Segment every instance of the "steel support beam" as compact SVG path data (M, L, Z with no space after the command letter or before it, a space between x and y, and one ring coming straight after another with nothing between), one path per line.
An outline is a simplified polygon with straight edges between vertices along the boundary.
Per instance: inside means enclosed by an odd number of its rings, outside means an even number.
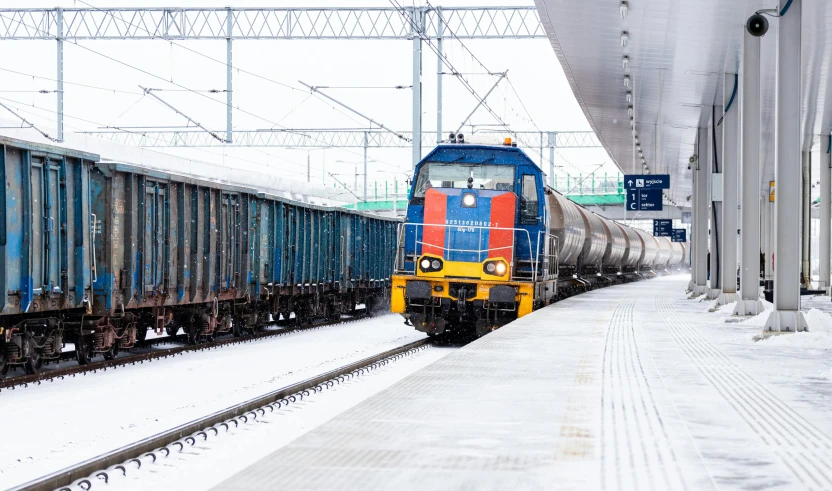
M741 120L742 134L740 195L741 207L740 239L741 245L740 268L740 297L732 314L736 315L757 315L763 311L763 305L759 298L760 258L760 161L761 135L761 82L760 67L761 41L759 37L752 36L746 30L743 41L742 87L740 92L741 104Z
M226 65L227 85L227 115L226 136L226 140L229 144L233 142L232 125L233 94L232 89L232 39L229 35L226 39L227 57ZM233 14L230 6L227 10L226 24L227 22L227 32L232 32L233 20Z
M64 85L63 81L64 69L64 64L63 11L60 9L56 9L57 51L57 73L56 77L57 83L57 142L63 142L64 138Z
M826 152L821 154L819 178L820 182L819 223L819 279L818 288L827 290L826 295L830 294L830 254L832 254L832 206L829 202L832 198L832 152L832 135L828 135ZM822 134L821 143L826 138Z
M555 172L555 161L556 139L556 132L548 132L549 160L550 181L550 185L553 189L556 184L554 180Z
M367 199L368 179L368 170L367 166L368 162L368 137L365 131L364 137L363 160L363 170L364 174L363 179L363 199L366 203Z
M442 12L442 7L437 7L435 12L436 18L437 42L436 40L438 54L437 57L437 112L436 135L436 142L442 142L442 110L443 58L443 50L444 20Z
M707 183L710 206L709 216L710 222L709 249L710 254L709 269L709 290L706 298L714 301L721 293L722 286L720 262L721 250L721 244L724 237L724 228L722 224L722 196L715 196L712 177ZM723 115L723 106L714 106L709 129L709 137L707 146L708 152L708 160L712 173L721 174L722 166L722 127L717 125L717 115ZM721 183L721 175L716 180Z
M422 33L424 26L424 10L420 9L414 9L411 16L412 22L412 41L413 45L412 62L413 77L412 84L412 130L413 134L412 157L412 168L414 169L421 159L422 153L421 143L422 139L422 89L421 85L422 69Z
M802 67L801 62L801 34L802 0L779 0L779 8L781 12L788 2L790 7L786 14L778 18L777 43L777 64L775 145L776 151L775 173L776 195L774 206L774 308L765 325L765 330L777 332L806 330L807 324L800 307L800 230L799 219L801 196L801 84Z
M173 7L169 8L63 8L66 21L64 38L72 41L98 39L223 40L228 39L338 39L411 40L411 24L399 9L391 6L379 8L368 7L298 8L231 8L232 24L227 23L226 8ZM532 6L514 7L473 7L443 7L441 11L448 29L460 39L547 39L536 8ZM56 40L58 9L35 8L31 9L0 9L0 39L31 40ZM436 17L438 9L432 10L415 7L425 13L425 36L431 39L438 38ZM413 11L413 7L404 7L407 14Z
M146 147L253 147L274 148L278 147L311 148L329 147L348 148L363 148L364 134L368 135L370 148L410 148L414 134L407 131L396 131L390 132L378 130L350 129L274 129L238 130L234 131L235 141L230 145L222 143L208 133L192 129L176 130L163 130L124 128L117 131L107 130L83 132L76 133L91 137L103 139L127 145ZM601 143L592 131L580 131L578 132L549 132L555 139L554 148L601 148ZM495 142L501 142L504 137L514 135L519 147L528 149L537 148L539 131L521 131L514 133L490 130L475 132L478 137L491 139ZM438 144L435 131L422 131L422 147L432 147Z
M711 178L711 165L708 155L708 150L710 146L710 128L699 128L698 145L698 159L693 173L694 177L693 204L692 215L694 226L691 248L695 252L692 270L694 284L693 289L693 295L697 296L708 293L707 274L708 263L707 259L708 249L709 210L710 198L708 191L708 185Z
M723 99L726 110L723 116L721 127L723 135L722 142L722 157L721 161L723 186L722 211L722 229L723 235L720 236L720 259L719 263L720 271L721 290L714 307L725 305L737 301L737 262L738 198L739 136L739 109L740 104L737 92L739 91L737 74L731 73L725 73L723 83Z
M802 189L801 210L801 286L811 289L811 192L811 152L807 151L803 151L801 156L802 174L801 185Z

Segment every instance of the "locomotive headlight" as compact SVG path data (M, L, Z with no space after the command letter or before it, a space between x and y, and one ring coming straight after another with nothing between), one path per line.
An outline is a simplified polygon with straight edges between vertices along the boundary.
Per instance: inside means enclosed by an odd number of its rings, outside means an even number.
M504 276L507 272L507 265L504 261L500 260L495 260L484 263L484 272L487 274L497 276Z
M472 208L476 206L476 196L472 193L464 193L462 196L462 206L465 207Z
M442 270L444 265L442 260L438 258L430 257L425 256L421 259L418 264L421 271L425 273L432 273L437 272Z

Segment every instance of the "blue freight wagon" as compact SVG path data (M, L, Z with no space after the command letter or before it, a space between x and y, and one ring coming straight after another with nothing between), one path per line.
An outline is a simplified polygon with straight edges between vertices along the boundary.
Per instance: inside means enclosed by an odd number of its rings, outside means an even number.
M0 373L5 374L11 366L22 365L29 374L37 372L44 361L59 359L64 342L74 343L78 361L85 365L98 353L113 359L119 350L132 348L151 329L175 334L182 327L192 343L207 341L222 333L244 334L281 317L305 324L321 318L337 319L343 314L354 314L361 303L370 311L386 303L389 293L398 221L335 208L309 205L266 194L247 187L211 182L114 162L102 162L98 155L0 137L5 185L0 216L0 253L5 255L0 276L4 304L0 320Z

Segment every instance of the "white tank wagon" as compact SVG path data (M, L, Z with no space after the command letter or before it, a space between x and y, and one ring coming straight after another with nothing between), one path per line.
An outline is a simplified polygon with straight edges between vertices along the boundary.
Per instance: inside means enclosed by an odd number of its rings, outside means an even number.
M666 270L673 252L673 248L671 240L667 237L654 237L658 244L659 250L653 264L654 271L661 271Z
M639 262L642 258L644 249L644 244L639 234L632 228L618 223L614 224L621 230L625 238L625 251L621 261L622 266L621 269L623 273L630 273L637 272Z
M640 270L648 271L652 270L659 253L659 244L655 237L644 231L638 229L634 229L638 235L642 243L642 254L638 264Z
M578 260L583 250L586 234L586 230L579 206L560 194L554 191L547 195L547 199L550 216L549 232L557 238L558 248L558 264L563 273L569 274L577 271Z
M590 211L582 208L578 208L582 218L585 231L585 236L579 264L579 271L583 274L587 275L600 273L603 259L605 254L608 242L607 234L601 218Z
M602 261L602 266L603 272L608 274L612 273L615 274L623 272L624 258L627 251L628 243L627 236L623 228L614 222L602 217L598 217L600 218L605 231L607 243Z

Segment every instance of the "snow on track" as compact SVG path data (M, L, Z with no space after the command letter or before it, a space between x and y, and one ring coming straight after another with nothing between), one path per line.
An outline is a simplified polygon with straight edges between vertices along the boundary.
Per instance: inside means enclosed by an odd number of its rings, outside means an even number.
M399 315L386 316L352 322L211 350L189 353L185 355L64 380L0 393L0 400L5 414L14 414L14 424L5 425L0 454L0 488L6 488L29 480L267 392L424 337L410 326L405 326Z
M284 409L279 409L260 418L200 443L182 452L176 452L154 464L147 458L140 469L130 469L125 477L116 471L106 487L94 485L92 491L99 489L122 491L154 489L186 489L190 491L209 489L295 439L412 373L451 353L456 348L444 347L433 347L413 354L329 389L296 402Z

